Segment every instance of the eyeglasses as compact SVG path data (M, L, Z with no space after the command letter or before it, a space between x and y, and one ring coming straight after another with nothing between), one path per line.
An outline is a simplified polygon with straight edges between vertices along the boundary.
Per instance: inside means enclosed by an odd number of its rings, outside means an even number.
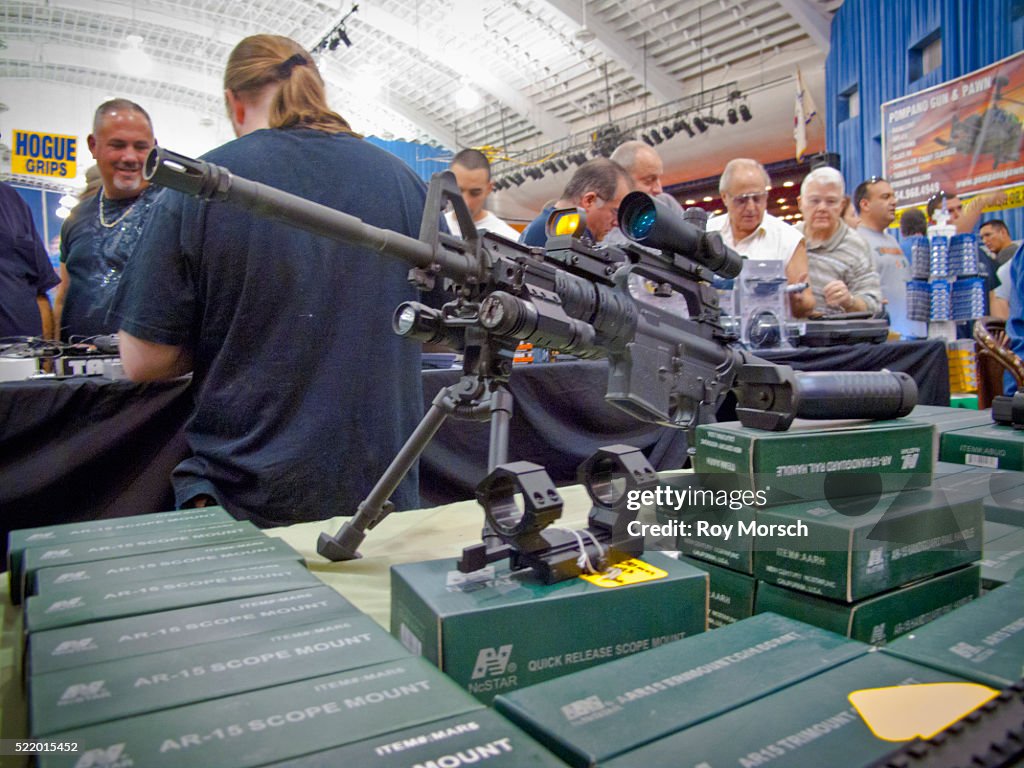
M743 207L751 202L759 206L765 204L768 196L767 192L757 192L731 196L730 195L732 201L739 207Z
M610 210L612 214L617 221L618 217L619 210L618 206L611 206ZM601 205L596 207L603 207L608 201L604 198L599 195L596 195L596 200L600 201Z
M813 209L822 206L832 209L839 208L843 202L843 198L828 197L824 198L816 196L812 196L804 199L805 202L810 209Z

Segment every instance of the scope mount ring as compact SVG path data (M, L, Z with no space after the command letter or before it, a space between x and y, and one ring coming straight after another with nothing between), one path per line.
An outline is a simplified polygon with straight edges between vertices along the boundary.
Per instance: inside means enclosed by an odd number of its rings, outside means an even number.
M563 506L562 499L544 468L530 462L520 461L499 466L486 477L477 487L476 496L484 510L487 521L496 534L510 544L534 536L561 517ZM522 505L521 510L516 498L520 494Z

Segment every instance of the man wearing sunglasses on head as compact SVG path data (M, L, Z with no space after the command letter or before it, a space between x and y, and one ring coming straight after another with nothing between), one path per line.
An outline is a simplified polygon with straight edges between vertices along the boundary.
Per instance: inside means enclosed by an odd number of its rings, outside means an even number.
M864 240L842 220L840 214L845 188L843 177L835 168L821 167L809 173L802 183L799 204L804 220L796 227L806 236L811 287L817 304L815 314L831 314L853 312L868 312L878 316L882 306L881 284L870 248Z
M711 218L708 222L707 231L720 231L725 244L750 259L779 259L785 263L785 274L789 284L805 283L808 278L807 254L802 234L787 223L767 213L768 190L771 186L770 178L762 165L754 159L738 158L727 163L720 180L719 188L728 213ZM814 308L814 299L810 289L790 294L790 308L795 317L805 316Z

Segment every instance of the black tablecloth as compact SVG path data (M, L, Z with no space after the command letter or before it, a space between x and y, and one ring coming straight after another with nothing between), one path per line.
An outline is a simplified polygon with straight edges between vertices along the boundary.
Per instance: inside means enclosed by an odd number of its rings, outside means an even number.
M0 530L5 548L7 530L68 521L124 516L173 509L174 501L169 481L170 472L187 452L182 429L193 408L188 378L146 384L87 377L62 380L41 380L0 384Z
M188 379L142 385L96 378L0 383L0 546L6 545L6 531L14 528L159 511L174 507L168 474L188 452L182 432L192 406ZM544 466L557 484L574 483L578 465L601 446L622 442L642 449L656 469L681 468L686 456L686 436L682 431L639 422L603 401L608 366L602 361L576 361L518 367L510 380L514 400L509 449L510 460L528 460ZM922 404L949 405L948 365L942 341L926 341L760 352L761 357L803 370L879 370L883 368L910 373L917 380ZM423 506L472 497L475 484L486 474L489 434L488 423L447 420L422 457L420 471ZM440 370L423 373L425 408L441 388L457 381L459 370ZM722 421L730 417L727 404L718 414Z
M527 460L544 466L553 481L560 485L576 482L576 470L580 463L602 446L623 443L641 449L656 469L680 469L686 457L687 442L684 431L641 422L603 401L607 383L607 364L603 361L574 361L520 366L511 375L510 386L514 401L509 440L509 461ZM420 468L421 500L425 506L472 498L475 485L487 474L489 427L488 422L466 422L449 418L424 453ZM424 396L427 406L439 390L456 382L462 374L460 370L424 371Z

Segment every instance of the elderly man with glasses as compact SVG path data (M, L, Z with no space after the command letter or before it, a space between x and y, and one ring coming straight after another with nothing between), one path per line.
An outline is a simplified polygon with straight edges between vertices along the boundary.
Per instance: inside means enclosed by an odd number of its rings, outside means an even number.
M841 219L840 213L845 188L842 176L835 168L823 167L811 172L802 182L799 205L804 220L795 227L805 235L807 245L809 278L816 304L814 314L828 314L866 311L878 316L882 306L880 280L869 245Z
M762 165L754 159L737 158L727 164L720 179L719 188L728 213L711 218L708 222L707 230L720 232L725 243L742 255L755 260L777 259L784 261L787 283L794 284L806 282L808 278L807 254L802 234L790 225L766 212L770 177ZM795 317L806 316L815 305L810 288L790 294L790 308Z

